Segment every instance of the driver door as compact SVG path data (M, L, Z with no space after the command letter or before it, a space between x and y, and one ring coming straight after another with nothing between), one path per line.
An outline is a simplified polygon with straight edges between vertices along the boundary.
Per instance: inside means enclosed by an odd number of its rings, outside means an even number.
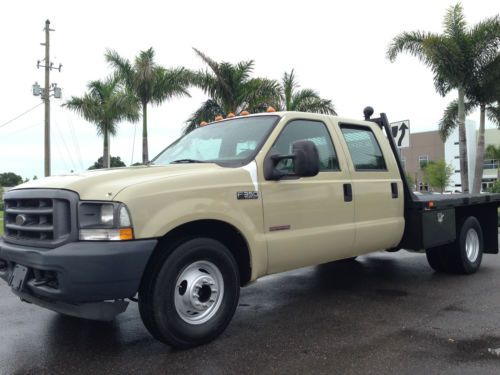
M320 172L315 177L286 177L278 181L262 181L261 188L264 210L264 230L268 245L268 273L274 273L309 265L322 263L351 256L354 239L354 203L345 198L344 185L351 184L350 175L344 157L338 158L336 150L343 150L336 142L332 142L331 131L325 122L317 120L295 119L285 124L267 156L274 154L286 155L291 153L293 143L299 140L309 140L315 143L320 157ZM293 160L285 159L275 167L286 173L293 171Z

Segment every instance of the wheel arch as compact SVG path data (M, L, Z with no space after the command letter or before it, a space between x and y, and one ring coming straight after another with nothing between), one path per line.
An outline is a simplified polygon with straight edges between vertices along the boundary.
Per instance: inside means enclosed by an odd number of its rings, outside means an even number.
M224 221L212 219L201 219L182 224L172 229L160 238L148 262L145 273L152 267L161 254L165 251L171 251L179 244L189 238L198 237L207 237L221 242L228 248L234 257L238 265L241 286L245 285L251 280L252 270L252 261L250 251L250 247L247 240L241 232L234 226Z
M471 216L475 217L479 222L481 226L483 237L483 241L484 253L492 254L496 254L499 252L498 241L498 219L497 204L488 203L490 204L474 205L457 207L456 212L457 234L460 232L461 226L466 219Z

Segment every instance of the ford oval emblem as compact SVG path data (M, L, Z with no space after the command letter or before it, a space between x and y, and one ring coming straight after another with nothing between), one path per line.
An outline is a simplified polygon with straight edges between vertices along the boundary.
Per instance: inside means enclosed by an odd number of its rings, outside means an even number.
M21 214L20 214L16 216L15 221L16 225L21 226L25 224L27 220L26 216Z

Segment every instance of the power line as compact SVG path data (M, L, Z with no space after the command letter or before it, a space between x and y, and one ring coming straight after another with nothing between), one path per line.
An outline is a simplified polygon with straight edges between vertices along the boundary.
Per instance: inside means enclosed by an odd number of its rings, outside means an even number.
M73 122L71 119L66 119L66 121L69 125L69 131L76 153L75 159L77 160L81 170L84 170L83 161L80 150L78 139L76 135L76 134ZM61 106L57 107L56 107L60 114L63 111L59 111L61 108Z
M31 108L25 111L19 115L4 123L0 125L0 129L1 128L9 124L23 116L30 112L36 108L44 104L44 102L42 102Z
M80 166L80 167L82 170L84 169L83 164L82 158L79 145L77 136L75 131L73 122L70 119L69 123L70 127L70 133L72 137L72 139L76 149L76 152Z
M69 159L73 168L71 169L75 170L78 169L74 166L76 165L74 162L66 142L63 136L58 123L57 121L54 121L54 124L60 138L69 157Z
M12 131L5 134L2 136L9 137L33 128L36 126L38 126L41 124L43 124L43 122L37 122L23 128L17 128L11 129Z

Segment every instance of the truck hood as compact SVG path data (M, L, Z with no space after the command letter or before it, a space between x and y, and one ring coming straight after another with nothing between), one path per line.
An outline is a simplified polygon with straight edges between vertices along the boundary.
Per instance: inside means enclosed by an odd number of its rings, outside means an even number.
M227 169L212 163L202 163L198 164L174 164L163 166L143 166L123 168L103 169L83 172L74 174L54 176L32 181L16 186L13 190L22 189L63 189L77 192L82 200L113 200L118 193L127 187L155 180L166 179L184 175L201 174L215 172L219 172L223 169Z

